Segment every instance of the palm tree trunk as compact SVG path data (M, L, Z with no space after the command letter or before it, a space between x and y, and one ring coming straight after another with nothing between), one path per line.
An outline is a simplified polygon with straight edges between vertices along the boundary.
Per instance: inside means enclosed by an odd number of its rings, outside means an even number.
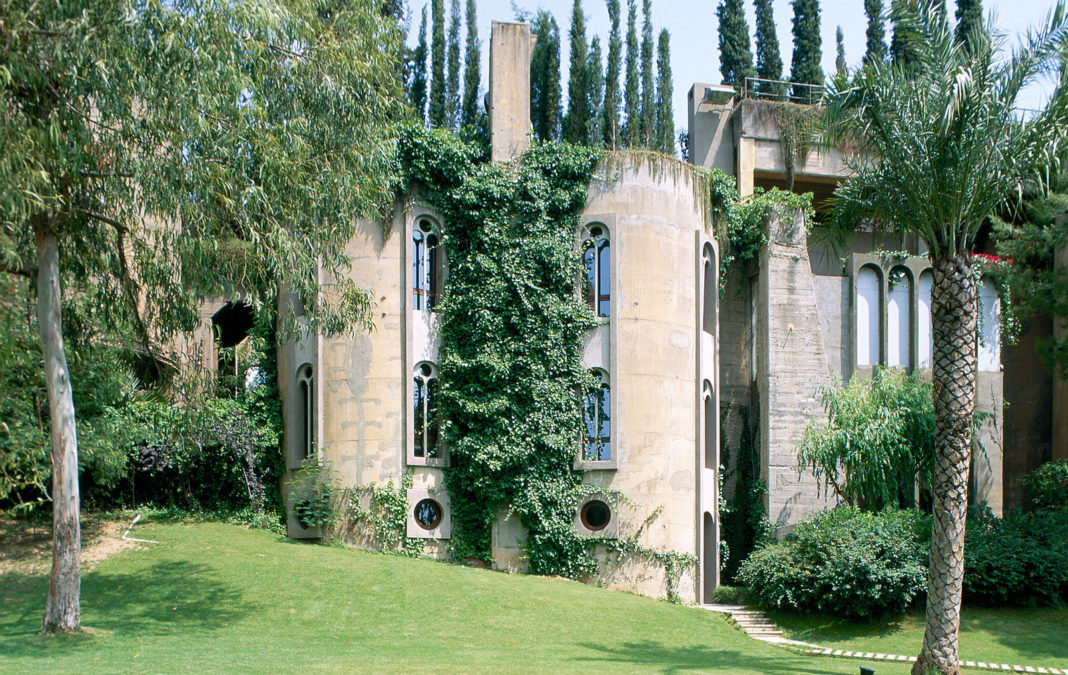
M964 539L967 504L967 490L975 399L976 357L976 285L969 257L965 254L933 260L932 315L933 341L933 393L936 424L936 451L933 484L933 532L929 564L924 641L921 652L912 669L914 675L933 672L957 675L960 671L957 646L964 565Z
M46 218L38 218L35 226L38 254L37 303L38 325L41 338L51 419L52 496L53 508L53 560L48 597L41 632L75 631L80 629L80 505L75 414L62 334L58 244L55 233Z

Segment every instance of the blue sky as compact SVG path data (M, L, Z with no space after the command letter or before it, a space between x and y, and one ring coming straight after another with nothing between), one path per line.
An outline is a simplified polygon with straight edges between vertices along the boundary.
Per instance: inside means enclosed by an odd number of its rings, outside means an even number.
M716 9L718 0L696 2L673 0L653 0L652 11L655 33L665 27L671 32L672 68L674 83L674 107L677 130L686 127L686 95L693 82L716 83L720 82ZM864 55L866 22L862 0L821 0L821 22L824 73L834 71L836 26L842 25L847 62L854 68ZM485 52L491 20L512 20L515 16L513 5L532 12L540 7L554 14L561 29L564 90L566 98L566 75L569 48L568 35L573 0L479 0L477 5L479 34ZM993 12L996 26L1007 35L1009 45L1015 45L1020 33L1041 22L1054 5L1054 0L983 0L984 13ZM793 8L788 0L773 0L784 70L788 75L792 49L791 22ZM587 16L587 36L600 35L606 53L609 28L605 0L583 0L583 8ZM1048 82L1029 89L1021 103L1022 107L1038 107L1049 94L1052 84ZM418 18L422 4L416 0L408 0L412 16L412 24L409 34L412 42L418 29ZM752 1L746 0L748 20L751 36L755 25ZM955 0L947 0L951 21L956 4ZM483 56L483 79L485 84L488 56ZM625 32L626 0L622 0L624 26ZM641 20L639 3L639 35Z

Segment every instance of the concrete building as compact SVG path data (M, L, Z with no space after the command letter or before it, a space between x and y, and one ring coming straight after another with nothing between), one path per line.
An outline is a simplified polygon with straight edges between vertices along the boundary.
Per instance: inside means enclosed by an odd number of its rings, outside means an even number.
M768 516L780 532L812 513L831 505L831 498L812 476L797 470L796 446L807 423L825 418L818 395L818 387L884 366L929 372L931 355L930 299L932 276L922 243L915 237L872 231L861 223L841 250L809 234L812 225L799 214L791 219L772 217L767 224L767 243L754 266L730 268L721 308L720 330L724 349L720 354L721 400L725 410L724 443L730 448L740 447L745 419L756 427L749 431L757 439L761 475L768 487ZM793 173L793 191L813 193L817 221L834 187L849 174L844 149L787 154L783 115L798 115L800 106L736 97L733 86L694 84L688 95L691 159L697 166L719 169L735 177L743 198L757 188L786 188L789 173ZM987 414L977 435L979 447L973 457L971 499L986 502L997 515L1003 512L1004 402L996 291L989 281L980 287L982 334L980 338L977 409Z
M593 438L576 451L576 463L586 482L626 496L626 501L593 495L575 511L575 528L586 536L612 538L632 536L657 511L636 542L647 548L693 555L700 562L678 580L677 592L684 601L700 601L716 585L719 562L717 487L719 401L717 363L718 255L708 219L700 173L686 163L642 153L615 153L608 157L590 187L575 240L593 282L598 325L586 335L584 362L600 379ZM450 461L425 413L437 385L439 345L435 297L447 279L448 253L436 240L444 218L415 193L407 195L388 221L363 221L346 248L352 264L347 276L360 287L373 289L377 303L374 332L340 337L314 336L281 346L277 365L284 406L287 468L294 470L310 455L327 460L343 486L400 483L403 474L412 471L407 536L427 539L426 554L446 556L451 526L448 495L442 479ZM509 162L529 145L529 68L531 36L527 23L492 23L490 111L492 160ZM665 596L667 581L659 565L635 558L600 567L600 582L654 596ZM496 569L522 572L526 566L521 548L526 533L516 518L502 514L493 528L492 551ZM290 513L288 524L290 537L317 537L322 533L305 527ZM356 544L372 544L370 533L356 530L346 536Z

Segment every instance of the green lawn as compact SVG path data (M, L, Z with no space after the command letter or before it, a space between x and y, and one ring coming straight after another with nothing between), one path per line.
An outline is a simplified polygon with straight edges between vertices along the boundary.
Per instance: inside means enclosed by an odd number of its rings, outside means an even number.
M1068 668L1068 608L1050 609L990 609L964 607L962 613L959 652L961 659L1006 664ZM870 625L856 625L825 617L778 613L769 614L789 637L819 644L826 647L854 651L871 651L915 655L922 643L924 623L923 611L913 611L903 617Z
M136 529L134 536L159 540L160 544L113 555L84 575L82 589L84 634L72 637L37 636L47 585L46 575L8 574L0 578L0 672L202 672L331 670L336 671L628 671L756 673L857 673L859 662L802 656L746 638L717 614L562 580L496 573L426 560L415 560L290 541L276 535L223 524L183 525L151 522ZM877 673L907 673L905 665L877 664Z

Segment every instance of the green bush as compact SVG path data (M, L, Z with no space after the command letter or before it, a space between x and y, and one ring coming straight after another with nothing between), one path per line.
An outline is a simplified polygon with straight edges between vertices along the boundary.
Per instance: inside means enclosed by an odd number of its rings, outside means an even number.
M1022 482L1028 495L1029 506L1033 509L1063 509L1068 508L1068 459L1062 459L1055 462L1048 462L1026 475Z
M340 515L338 507L338 501L341 495L341 490L336 480L331 474L328 466L321 464L315 459L306 459L287 485L294 501L294 511L297 519L301 526L307 528L320 527L327 536L337 523Z
M853 378L846 385L839 382L820 387L821 400L828 417L827 424L809 423L797 448L799 469L810 471L844 502L877 511L887 506L907 508L914 505L915 484L917 476L922 489L929 484L933 469L935 420L930 383L921 378L892 369L876 369L870 378Z
M1032 513L1013 512L1003 519L996 518L985 508L973 508L969 514L965 546L964 598L966 602L977 604L1031 606L1058 605L1068 600L1068 567L1064 558L1068 550L1068 509L1039 511Z
M889 509L878 512L864 512L853 507L841 506L820 513L801 523L786 540L755 551L741 566L738 577L755 601L766 608L821 612L851 620L866 620L903 612L925 588L927 555L930 532L929 518L915 511Z

